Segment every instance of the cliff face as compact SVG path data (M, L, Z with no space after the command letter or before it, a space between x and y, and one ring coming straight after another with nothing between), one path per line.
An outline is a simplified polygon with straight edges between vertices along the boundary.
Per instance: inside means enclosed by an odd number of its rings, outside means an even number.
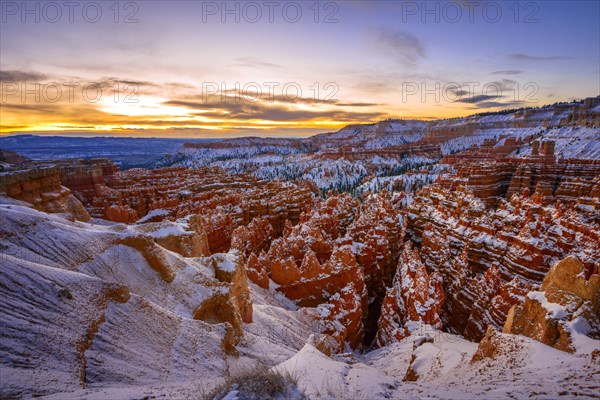
M207 256L211 254L207 235L202 222L197 215L192 215L174 222L170 221L150 222L136 224L131 227L132 230L139 233L153 238L154 242L168 250L173 251L185 257L192 257Z
M367 319L365 321L365 342L370 343L374 340L377 330L377 326L387 289L391 287L398 268L398 262L402 243L404 239L404 228L399 219L399 213L393 203L391 196L387 192L383 192L377 197L363 199L358 216L349 227L347 234L354 242L360 244L356 248L357 263L362 266L365 276L365 282L369 299Z
M290 223L284 231L282 237L274 240L266 254L262 254L257 258L261 266L257 268L266 272L277 286L277 290L304 307L320 307L318 320L322 325L322 332L332 336L337 343L337 349L341 350L346 342L356 349L362 346L364 331L363 326L367 311L367 296L364 270L357 262L351 239L344 236L358 208L358 200L348 195L329 197L314 211L302 215L299 224L292 227ZM339 323L340 317L345 324Z
M108 159L93 159L89 160L69 160L56 163L60 170L60 178L63 185L71 189L79 198L83 200L94 196L96 185L104 185L106 180L112 175L118 172L118 168L113 162Z
M541 376L550 382L558 369L565 372L547 392L554 396L593 396L597 387L563 391L572 371L590 382L597 375L599 350L579 351L597 345L600 338L600 162L589 160L555 158L561 143L540 139L545 131L539 125L561 126L557 133L578 133L583 130L562 131L566 126L596 126L599 101L503 115L486 115L430 123L393 120L348 128L334 134L303 140L241 139L219 144L200 145L192 152L260 146L264 155L273 143L289 151L322 150L296 159L302 174L285 176L314 176L315 181L336 177L364 179L360 198L331 191L326 197L315 196L315 183L258 179L254 175L227 173L219 167L118 170L107 160L56 162L54 167L17 159L0 178L3 195L32 204L0 198L0 310L4 326L2 368L14 379L0 389L6 397L41 396L67 390L103 389L114 384L137 388L204 377L215 381L254 356L275 365L308 364L309 379L331 371L344 382L376 378L384 383L359 395L402 396L398 377L429 384L444 375L437 397L465 397L483 374L497 385L496 374L509 376L513 385L528 379L527 390L509 392L514 398L538 395L530 390ZM285 163L286 158L270 155L256 162L253 172L265 177ZM443 151L451 168L417 157L404 164L398 159L407 154L439 157ZM471 149L456 154L448 142L465 139ZM381 179L392 192L368 193ZM234 172L244 161L214 162ZM535 375L538 366L550 360L546 374ZM519 138L505 133L509 129L526 129ZM124 223L112 224L90 219L90 215ZM389 347L365 355L358 351L385 346ZM245 359L230 363L240 348ZM454 386L458 378L468 382L465 389ZM492 393L492 383L476 393ZM355 165L339 158L365 161ZM462 339L482 340L479 346ZM352 398L352 392L335 395Z
M497 327L503 326L509 307L520 302L532 285L541 283L552 264L570 254L579 254L585 270L594 270L600 258L600 241L598 219L598 198L581 198L570 207L564 204L544 206L542 196L513 196L509 203L501 200L496 210L486 210L482 202L465 189L452 192L436 185L422 190L406 210L407 222L407 236L420 246L421 257L429 270L439 271L443 278L446 298L442 318L448 329L464 334L471 339L480 339L484 335L487 323Z
M429 270L439 271L444 278L445 302L442 317L448 329L463 334L468 338L478 340L482 338L488 324L497 328L502 327L511 306L521 303L534 285L540 284L553 263L571 254L579 254L586 271L596 268L599 258L600 238L599 234L600 202L598 192L600 161L582 159L555 160L555 142L533 140L531 144L533 154L520 157L511 157L485 152L486 145L469 151L457 161L456 174L444 177L439 183L422 190L406 210L408 237L421 246L421 255ZM470 158L466 155L478 155L482 150L487 162L478 157Z
M69 189L61 185L60 176L60 169L48 167L46 168L32 169L17 171L5 172L0 175L0 191L9 197L31 203L36 209L51 213L65 213L71 216L71 218L83 221L88 221L90 217L88 213L80 202L71 193Z
M464 185L489 208L497 206L502 198L509 200L513 195L525 193L529 195L539 194L544 205L553 204L557 201L571 205L583 198L590 197L597 197L594 193L594 188L600 175L600 160L589 160L571 159L556 161L552 147L544 150L544 154L525 157L503 157L494 161L480 162L475 158L473 162L468 158L462 159L459 168L459 175L466 180ZM541 144L551 146L552 142L544 142Z
M600 276L597 269L593 271L586 271L583 264L576 257L568 257L554 265L543 280L540 291L532 291L526 294L525 301L511 307L503 332L527 336L563 351L575 352L577 344L577 335L586 335L594 339L600 339Z
M316 307L315 319L321 330L334 344L330 351L340 351L347 344L353 348L361 348L365 344L369 345L375 337L379 317L387 286L391 286L398 264L399 244L404 236L404 231L399 219L399 212L390 195L384 193L380 196L367 199L361 205L357 199L347 194L341 195L332 194L309 211L302 214L297 225L287 224L281 236L273 239L273 231L264 219L256 219L247 226L236 229L233 235L232 246L248 255L247 268L250 279L265 288L269 286L269 278L276 286L277 290L303 307Z
M150 214L150 220L173 220L196 214L200 216L206 233L211 253L228 251L234 230L241 225L246 225L256 218L261 217L271 224L276 235L281 234L287 220L297 223L303 210L312 203L313 189L310 185L302 183L287 183L275 181L261 181L251 176L228 174L218 168L207 168L199 170L184 168L167 168L154 170L136 169L113 173L111 169L97 166L83 174L79 170L62 172L93 216L119 222L133 223Z
M265 219L258 217L250 222L247 226L240 226L232 233L231 248L236 250L243 254L247 259L247 263L246 268L249 279L258 285L264 288L269 288L269 283L268 272L265 267L266 263L264 259L266 256L265 252L269 247L272 241L275 237L275 233L271 224ZM259 260L259 254L264 258Z
M14 169L19 165L24 163L28 161L28 159L16 153L16 152L0 149L0 172L8 171Z
M390 119L376 123L349 125L335 132L321 134L303 139L257 138L240 138L204 143L187 143L181 157L166 161L165 165L190 165L200 160L199 165L204 166L211 163L206 161L211 151L217 151L229 158L236 158L241 155L273 154L284 155L317 152L316 156L322 159L341 159L368 163L375 156L399 160L404 157L419 156L436 159L444 157L444 162L453 164L465 159L493 160L499 157L506 157L524 147L534 139L548 136L557 137L572 150L580 147L581 133L585 134L589 149L596 159L600 158L600 149L592 145L594 130L600 127L600 112L597 105L600 100L596 97L577 102L506 112L477 114L468 117L429 121ZM569 137L562 137L567 130L574 134ZM573 153L567 149L564 153L568 156ZM558 145L561 154L564 146ZM585 154L585 149L578 148ZM196 159L195 152L201 160Z
M419 329L424 323L438 329L442 329L442 322L440 317L444 300L444 295L441 275L436 272L428 274L424 265L420 259L418 249L413 249L411 243L407 242L399 262L398 269L392 287L388 290L383 303L381 314L378 323L377 339L376 344L381 347L396 341L400 341Z

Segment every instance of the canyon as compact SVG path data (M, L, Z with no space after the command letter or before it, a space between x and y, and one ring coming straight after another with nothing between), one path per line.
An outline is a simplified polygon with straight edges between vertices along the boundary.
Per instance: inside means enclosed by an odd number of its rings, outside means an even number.
M600 97L579 102L432 122L392 120L350 127L305 139L248 138L189 144L150 168L119 169L110 159L68 159L49 162L31 161L3 151L0 178L2 306L2 397L74 398L88 394L121 398L149 393L153 396L187 397L200 392L193 382L199 379L209 389L237 369L260 363L278 371L300 374L298 383L310 398L407 398L427 395L478 398L579 396L592 399L599 392L591 377L599 374L600 319ZM545 393L537 393L537 379L550 379ZM514 373L526 376L516 384Z

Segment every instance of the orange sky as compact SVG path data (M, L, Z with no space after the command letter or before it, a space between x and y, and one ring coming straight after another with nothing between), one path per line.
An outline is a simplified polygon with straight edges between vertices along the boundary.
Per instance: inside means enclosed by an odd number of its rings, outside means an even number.
M109 2L96 3L105 8L95 22L76 9L72 22L67 11L51 18L43 13L42 2L32 2L41 15L20 14L18 1L0 24L0 134L31 133L108 134L126 136L225 137L249 135L303 136L336 130L348 124L373 122L388 118L425 119L447 118L503 109L528 107L594 96L600 92L600 3L588 1L540 2L536 10L514 8L513 2L494 2L501 9L497 20L491 20L481 5L471 16L462 1L432 2L445 5L436 14L404 11L401 1L369 1L319 2L319 14L311 2L304 2L297 21L277 10L270 21L267 12L255 21L240 8L241 15L213 13L204 15L203 2L183 1L121 2L119 14ZM444 12L451 5L453 18Z

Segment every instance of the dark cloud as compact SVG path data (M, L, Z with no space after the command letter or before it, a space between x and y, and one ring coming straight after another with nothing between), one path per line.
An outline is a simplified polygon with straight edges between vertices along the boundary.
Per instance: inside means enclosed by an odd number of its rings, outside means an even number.
M305 110L283 106L279 104L259 102L252 103L245 101L211 101L201 102L191 101L171 100L164 103L165 105L185 107L193 110L204 111L200 113L193 114L199 116L217 118L226 118L244 120L249 120L254 119L272 121L307 121L319 119L329 119L339 121L348 121L369 120L382 117L383 113L373 112L368 113L362 112L356 112L341 110Z
M252 91L244 91L236 89L229 89L222 92L227 95L227 99L232 102L237 98L246 98L253 98L259 101L264 101L274 103L299 104L337 104L339 100L333 99L320 99L308 97L295 96L293 92L288 95L289 96L274 94L272 88L270 93L267 89L264 93L260 93ZM248 99L246 102L250 102Z
M148 81L128 80L123 80L115 79L114 82L124 84L138 86L149 86L154 87L159 85L156 84Z
M554 61L572 59L573 57L555 55L557 56L536 56L520 53L515 54L510 54L509 57L510 59L520 61Z
M5 82L34 82L41 81L47 79L47 75L41 73L26 71L4 70L0 70L0 81Z
M288 96L270 93L266 91L263 93L243 91L235 89L224 90L222 93L228 95L226 101L223 98L216 95L211 95L214 101L227 102L242 102L250 103L250 100L245 101L241 99L247 97L256 99L258 101L273 103L296 104L308 105L315 104L323 104L332 105L340 107L360 107L383 106L379 103L359 102L341 102L337 99L319 99L308 97L302 97L296 96L292 93ZM239 100L235 100L237 96Z
M169 82L164 85L175 89L195 89L195 87L194 86L187 83L175 82Z
M134 86L138 88L143 87L149 87L153 88L161 86L160 85L152 82L127 79L118 78L112 77L105 77L91 82L99 85L103 88L114 88L117 84L122 85L127 85Z
M460 97L464 96L469 94L469 91L461 89L457 89L451 88L453 89L449 89L455 96Z
M503 80L487 83L486 82L485 87L492 88L497 88L503 91L513 90L519 84L516 81L508 79L501 79Z
M494 95L477 95L473 96L470 96L466 98L462 99L458 99L457 102L464 103L479 103L494 99L497 99L502 96Z
M501 71L497 71L491 72L491 74L496 75L515 75L523 73L525 71L519 70L499 70Z
M378 45L384 50L389 52L396 57L402 62L406 64L416 64L418 61L426 56L426 51L424 43L417 36L405 31L396 31L388 29L380 29L375 32L375 39Z
M14 130L18 130L23 129L29 127L26 125L7 125L1 124L2 128L7 131Z
M50 124L60 129L67 122L63 129L91 129L102 125L125 126L153 127L222 126L229 130L232 124L244 125L248 128L254 126L260 130L269 128L273 122L288 122L292 125L312 121L335 121L339 123L373 121L387 117L384 113L360 111L366 107L380 106L381 104L361 101L353 102L342 102L336 99L315 99L311 97L296 97L292 92L288 98L280 94L263 93L260 100L253 102L246 98L235 96L242 94L235 90L208 96L207 101L195 91L184 90L194 88L186 84L150 82L111 75L87 82L99 85L103 89L109 89L102 95L107 96L118 87L122 89L126 85L132 85L138 88L135 92L136 97L148 93L160 93L174 100L163 102L164 105L183 107L189 109L188 118L174 118L165 111L165 115L145 116L133 116L105 111L98 104L86 102L80 94L85 80L73 77L65 78L64 82L81 83L76 89L74 101L63 95L56 103L43 102L23 104L16 100L2 106L4 111L20 118L29 118L32 124ZM41 78L43 74L27 73L15 73L15 71L5 71L2 78L26 80ZM195 116L208 118L199 122ZM257 93L243 93L251 96ZM284 124L277 124L283 128Z
M486 102L481 102L475 105L478 109L493 108L503 107L504 108L524 105L523 101L501 102L490 101Z
M448 91L458 98L454 102L475 104L505 97L510 94L514 95L514 91L518 84L517 82L509 79L502 79L502 80L485 83L484 85L474 85L468 86L466 85L450 89Z

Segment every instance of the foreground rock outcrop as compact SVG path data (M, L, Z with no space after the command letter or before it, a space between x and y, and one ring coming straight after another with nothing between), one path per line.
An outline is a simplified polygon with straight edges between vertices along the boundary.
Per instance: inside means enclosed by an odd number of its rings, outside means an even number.
M0 175L0 193L12 198L30 203L38 210L53 213L63 213L68 214L71 218L82 221L89 221L90 216L79 200L74 197L69 189L61 185L60 176L60 169L55 167L47 167L36 169L30 169L6 172Z
M503 332L527 336L563 351L576 352L576 336L585 335L597 340L600 339L600 276L597 270L591 271L585 271L583 264L576 257L568 257L552 266L541 286L540 291L533 291L528 293L523 304L516 305L511 308Z
M1 391L3 397L37 396L92 386L118 384L142 385L151 382L193 378L198 373L217 378L225 373L228 355L237 353L236 346L243 334L242 323L252 321L252 309L242 256L238 254L218 254L204 258L185 258L158 245L153 238L121 225L107 226L69 221L62 216L43 213L5 198L1 206L0 236L0 281L2 325L1 360L3 375Z

